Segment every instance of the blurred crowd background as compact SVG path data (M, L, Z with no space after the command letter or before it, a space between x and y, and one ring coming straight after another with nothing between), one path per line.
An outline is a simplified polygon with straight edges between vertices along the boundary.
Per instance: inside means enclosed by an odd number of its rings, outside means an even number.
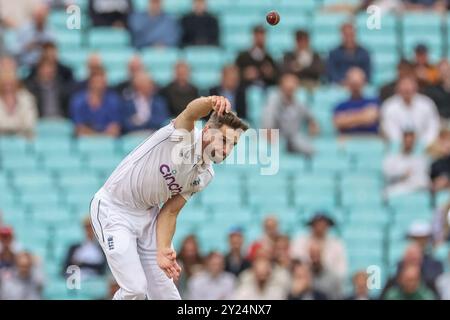
M450 299L449 247L450 127L450 20L448 0L82 0L0 0L0 299L110 299L116 287L86 217L90 200L120 160L147 136L178 115L190 100L200 96L223 95L231 101L234 110L255 128L269 129L263 142L280 149L278 174L270 176L260 175L261 164L217 165L215 179L206 190L192 199L180 215L174 242L184 274L177 284L184 299ZM265 14L276 9L282 18L277 27L265 24ZM75 265L81 269L81 288L70 290L77 285ZM277 143L270 129L279 129L281 142ZM241 151L253 152L248 144L242 143Z

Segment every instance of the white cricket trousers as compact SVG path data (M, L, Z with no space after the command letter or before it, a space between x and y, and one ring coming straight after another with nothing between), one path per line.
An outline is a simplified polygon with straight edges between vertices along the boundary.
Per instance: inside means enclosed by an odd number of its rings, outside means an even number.
M158 206L148 210L135 210L115 204L106 190L100 189L93 198L90 207L91 224L98 240L106 256L109 267L120 288L114 295L114 300L134 300L153 299L176 300L181 299L173 280L169 279L157 264L156 223L159 211Z

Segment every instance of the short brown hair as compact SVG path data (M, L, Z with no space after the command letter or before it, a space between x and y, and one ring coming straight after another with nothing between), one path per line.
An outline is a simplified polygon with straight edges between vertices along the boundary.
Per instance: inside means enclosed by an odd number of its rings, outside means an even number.
M248 130L249 126L248 124L237 116L235 112L231 111L227 113L225 113L221 116L220 116L215 112L212 113L207 123L211 128L215 128L218 129L222 127L224 125L226 125L233 129L241 129L244 131Z

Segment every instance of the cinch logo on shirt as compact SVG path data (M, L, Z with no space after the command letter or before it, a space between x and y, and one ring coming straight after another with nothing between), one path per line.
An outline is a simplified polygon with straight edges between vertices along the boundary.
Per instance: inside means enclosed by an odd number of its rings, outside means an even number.
M166 181L167 186L168 188L171 192L172 196L179 194L182 190L182 188L178 183L177 185L176 180L174 174L176 174L175 170L172 171L168 165L164 164L163 163L160 167L160 171L163 175L163 177Z

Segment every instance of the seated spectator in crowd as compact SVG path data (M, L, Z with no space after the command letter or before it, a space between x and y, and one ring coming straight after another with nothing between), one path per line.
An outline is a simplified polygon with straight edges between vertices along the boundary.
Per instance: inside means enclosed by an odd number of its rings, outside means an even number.
M290 255L290 240L289 236L285 235L279 235L276 239L274 246L273 252L274 254L274 261L278 266L290 271L291 267L291 263L292 263Z
M413 129L406 128L403 133L402 145L399 151L389 155L384 159L383 166L384 177L387 184L385 191L385 195L388 197L404 194L412 193L418 191L427 189L429 185L428 166L427 157L423 154L417 154L415 151L415 133Z
M429 62L428 50L427 46L423 44L420 44L415 47L415 60L413 61L413 65L418 81L420 88L424 87L428 85L433 85L437 83L439 79L439 74L437 68Z
M89 0L88 4L89 16L91 20L94 27L116 27L123 28L127 26L127 21L128 15L132 13L133 7L133 2L130 0Z
M146 12L134 12L129 17L128 24L132 37L133 44L138 50L148 46L155 46L170 47L177 46L180 38L180 29L178 23L174 17L162 11L162 0L149 0L149 6Z
M296 92L299 87L298 78L292 74L287 74L281 77L279 89L273 92L268 98L267 104L263 112L262 127L268 129L280 129L280 136L286 140L288 152L299 153L309 157L313 155L314 149L310 141L309 136L314 136L319 133L319 129L318 125L309 109L296 100ZM301 132L303 125L307 126L308 136ZM271 141L272 137L272 130L269 130L269 135L268 140Z
M368 290L368 275L366 271L359 271L354 274L352 278L353 290L352 294L345 299L347 300L371 300Z
M415 77L415 70L412 63L405 59L401 59L397 66L397 78L392 81L386 84L380 88L379 95L380 102L383 103L387 99L395 95L397 86L398 80L407 77Z
M223 255L217 252L211 252L206 258L205 265L205 269L192 276L187 285L187 298L190 300L230 300L234 292L236 279L234 275L224 270L224 259Z
M322 74L324 71L324 65L318 53L313 51L310 45L309 33L303 30L298 30L295 35L296 41L296 46L293 52L288 52L284 55L282 69L283 73L291 73L296 74L299 79L301 84L309 88L312 88L318 85Z
M313 283L311 271L309 265L299 260L294 260L292 267L292 285L291 289L287 298L289 300L328 300L327 296L323 293L314 288Z
M36 272L35 263L31 254L27 252L19 252L15 258L15 267L1 274L0 283L0 300L39 300L42 298L43 280L41 276Z
M432 224L432 240L435 247L438 247L447 242L450 242L450 202L448 202L443 205L438 205L433 215Z
M401 269L397 277L397 284L388 289L385 294L384 297L385 300L434 300L437 298L433 291L424 284L421 276L421 272L419 267L414 265L408 265Z
M187 292L187 284L190 278L195 274L201 271L203 267L203 258L200 253L197 239L195 235L188 235L183 241L177 256L178 263L183 271L181 274L177 285L180 292L180 294L183 298Z
M5 134L15 134L22 135L29 138L33 136L34 131L37 119L37 113L38 113L35 100L31 94L26 90L22 89L15 74L11 72L3 72L0 69L0 135Z
M12 227L4 226L0 225L0 275L1 271L14 267L15 262L15 258L17 250L14 240L14 235Z
M278 218L273 215L269 215L264 218L263 224L263 228L264 232L263 235L249 246L247 258L252 261L257 257L259 250L261 254L267 252L271 260L272 259L273 251L275 247L275 244L278 238L281 234L279 230L279 225Z
M397 94L385 101L382 106L381 117L381 125L383 133L389 142L398 143L402 140L403 132L403 127L413 127L416 134L417 141L427 148L435 141L438 136L440 129L440 121L436 106L432 100L426 96L418 93L418 88L416 80L411 77L406 77L399 80L397 87Z
M29 91L33 94L36 100L40 118L56 118L67 117L69 116L68 109L68 101L71 90L71 86L61 79L57 73L56 65L49 60L44 59L39 61L35 74L31 77L27 79L25 83Z
M212 14L207 11L207 5L206 0L193 0L193 11L183 16L181 20L182 35L181 42L182 46L208 45L219 46L219 26L217 18Z
M415 244L420 251L421 261L421 268L424 281L434 287L437 277L442 274L444 270L442 262L434 258L432 250L433 250L431 241L432 239L432 229L430 224L420 221L416 221L411 224L407 233L408 238L412 243L412 251L417 250ZM401 261L399 265L403 265Z
M259 258L254 261L251 269L249 269L250 273L249 279L245 281L240 281L233 298L237 300L282 300L286 298L287 292L284 286L277 282L273 275L273 269L269 260L264 258Z
M224 96L230 101L232 108L237 114L241 118L247 118L247 105L246 92L244 87L241 83L239 73L239 69L234 65L226 65L222 70L222 75L221 84L217 86L210 89L210 95L217 95Z
M145 71L141 71L134 75L133 82L133 92L130 98L125 99L123 106L122 117L123 124L122 122L123 133L140 132L148 132L149 134L164 126L169 120L169 111L164 98L155 93L155 86L153 81Z
M438 138L429 149L429 151L434 158L434 160L431 164L430 172L430 176L432 183L432 191L437 192L446 189L450 187L450 126L447 125L447 127L444 127L440 134Z
M352 67L358 67L363 70L369 82L371 79L371 59L368 51L357 43L355 31L353 25L349 23L344 23L341 28L342 43L336 48L330 52L327 65L327 70L329 81L335 83L340 83L344 80L348 70Z
M431 10L441 12L446 10L446 5L447 5L445 0L403 0L404 5L402 9L409 11L422 11Z
M447 273L442 274L437 278L436 282L436 286L439 293L439 295L442 300L450 300L450 272L445 272ZM450 259L450 250L449 252L449 261Z
M63 276L70 276L67 272L68 268L73 265L77 266L80 268L82 280L98 276L105 275L107 263L103 252L96 238L90 223L90 218L83 219L83 227L85 234L85 239L81 242L75 243L69 247L62 272Z
M334 267L324 265L322 249L322 244L316 241L312 241L309 245L308 251L311 270L313 281L313 286L316 290L321 292L325 294L328 298L334 300L341 299L342 293L342 286L341 279L335 272Z
M294 259L298 259L304 261L310 261L309 250L311 243L316 242L321 243L323 264L326 268L331 269L335 272L335 274L342 278L346 276L348 267L346 251L344 246L340 239L330 236L328 233L329 228L335 225L334 221L327 215L321 212L318 212L309 220L308 225L310 226L311 230L309 234L299 236L298 238L291 243L291 257Z
M337 130L340 134L347 135L378 134L379 119L380 115L378 99L365 97L363 91L366 83L365 74L361 69L352 66L347 73L345 83L350 94L350 98L346 101L339 103L334 110L334 124Z
M229 247L229 251L225 257L225 271L226 271L237 276L243 271L249 268L251 265L250 261L244 256L243 247L243 236L241 228L234 228L229 232L228 239Z
M443 121L448 122L450 121L450 63L446 60L442 60L438 65L439 78L439 82L433 85L426 87L424 93L432 99L436 105L440 116Z
M74 84L73 91L73 92L77 92L85 90L87 90L90 76L91 75L97 72L105 72L103 61L100 55L99 54L94 52L89 55L87 59L86 64L88 72L88 76L87 79L82 80Z
M266 31L263 26L256 26L253 30L253 43L251 48L245 51L240 52L236 60L236 64L240 70L240 76L245 86L253 84L256 85L267 86L277 84L278 72L275 61L267 51L266 48Z
M40 58L43 44L54 41L53 33L47 25L47 20L49 12L48 6L42 3L34 9L32 21L23 26L18 32L17 37L18 44L17 45L17 55L20 63L29 66L36 64Z
M76 127L76 135L80 136L105 135L113 137L117 137L120 133L120 113L121 101L118 95L114 92L107 89L107 83L104 71L99 70L89 76L88 88L75 94L72 98L70 104L70 109L71 117Z
M40 60L45 60L49 63L53 64L56 71L56 75L58 79L64 83L64 85L71 85L74 81L74 77L71 68L65 65L60 62L58 54L58 50L54 42L47 42L42 45L42 52ZM38 65L34 65L30 71L28 78L33 78L36 74L38 70Z
M170 112L171 116L175 118L177 116L182 112L191 101L199 97L199 92L197 87L190 82L190 68L185 62L181 61L175 65L174 80L161 90L161 94L166 98Z
M0 0L0 19L4 24L8 28L19 28L26 24L32 19L33 13L36 8L42 1L30 0L13 1L9 0Z
M139 55L135 55L128 61L128 78L124 81L118 84L114 89L120 94L122 98L127 99L131 99L133 92L133 79L135 75L141 72L145 72L145 67Z

